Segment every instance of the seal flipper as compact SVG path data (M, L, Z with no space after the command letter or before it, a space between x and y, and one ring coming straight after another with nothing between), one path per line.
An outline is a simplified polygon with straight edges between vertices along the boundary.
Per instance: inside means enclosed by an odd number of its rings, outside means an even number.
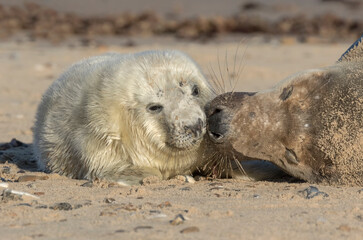
M338 60L338 62L347 62L354 61L359 60L357 59L363 60L363 33L362 36L348 48Z

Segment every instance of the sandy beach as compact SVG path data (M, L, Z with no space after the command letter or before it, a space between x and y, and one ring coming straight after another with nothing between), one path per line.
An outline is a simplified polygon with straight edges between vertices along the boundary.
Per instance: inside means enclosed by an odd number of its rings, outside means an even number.
M303 70L332 65L352 43L350 38L337 41L301 41L295 36L248 35L219 36L207 42L182 40L169 36L148 36L106 37L99 43L84 45L76 36L56 45L45 40L29 41L20 33L0 42L0 145L0 206L0 239L229 239L360 239L363 235L363 187L327 186L307 183L288 178L273 182L265 181L257 182L228 179L199 180L192 184L176 179L162 181L147 178L141 186L122 187L113 183L70 179L56 174L48 174L37 171L30 147L35 113L43 93L56 78L71 64L83 58L108 52L128 53L156 49L176 49L187 53L199 64L208 78L212 78L216 72L219 80L226 82L226 91L232 90L228 83L227 65L231 70L234 64L242 70L237 78L236 91L257 91L269 88L291 74ZM10 190L28 193L22 197ZM10 142L14 138L22 142Z

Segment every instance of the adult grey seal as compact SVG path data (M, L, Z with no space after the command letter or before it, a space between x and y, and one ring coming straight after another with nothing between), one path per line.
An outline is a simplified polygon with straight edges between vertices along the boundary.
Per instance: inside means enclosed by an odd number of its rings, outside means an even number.
M305 71L289 77L273 88L265 91L254 93L234 92L221 95L212 100L208 109L208 133L216 149L230 159L261 159L269 161L278 166L291 175L304 180L315 183L354 185L363 185L363 36L351 46L333 66Z
M213 89L201 72L196 63L184 54L177 51L149 51L133 54L108 54L90 58L74 64L53 83L45 93L38 108L34 130L34 151L41 169L59 173L73 178L84 179L104 179L128 185L140 183L145 177L154 176L165 179L178 175L190 174L202 163L205 149L204 138L206 130L206 117L204 111L205 104L215 97Z

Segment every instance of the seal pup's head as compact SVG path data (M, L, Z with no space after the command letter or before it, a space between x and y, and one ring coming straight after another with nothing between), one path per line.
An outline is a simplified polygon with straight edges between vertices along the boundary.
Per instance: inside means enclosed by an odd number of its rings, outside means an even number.
M191 169L192 162L197 161L196 156L206 131L206 116L203 108L215 95L212 87L205 78L196 63L183 53L176 51L149 51L127 56L127 62L122 63L122 68L118 69L116 64L115 70L106 86L109 93L104 96L113 96L109 100L114 102L111 114L118 123L113 125L118 127L117 132L120 136L122 147L127 154L132 156L133 162L142 161L147 162L152 166L161 169L179 169L183 166Z
M336 65L330 67L305 71L294 75L281 82L274 88L256 93L225 93L212 100L207 111L209 137L219 151L230 158L247 159L261 159L270 161L294 176L312 182L326 181L331 182L350 183L354 180L363 184L362 169L363 150L362 146L363 134L363 125L362 121L363 111L363 66L362 43L358 41L358 45L344 55Z

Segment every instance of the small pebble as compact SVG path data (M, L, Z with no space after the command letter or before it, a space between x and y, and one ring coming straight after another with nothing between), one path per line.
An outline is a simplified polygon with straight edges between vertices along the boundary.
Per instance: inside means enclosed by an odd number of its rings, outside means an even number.
M19 203L21 204L17 204L17 206L24 206L31 207L31 204L27 203Z
M24 192L9 189L5 189L3 192L3 200L7 201L8 200L24 200L23 197L34 199L39 199L39 197L35 196L35 195Z
M184 180L188 183L192 183L192 184L196 182L194 178L192 176L186 175L185 177L186 179Z
M222 183L214 182L216 183L211 183L208 185L216 187L223 188L223 184Z
M13 192L9 189L5 189L3 192L2 196L2 200L6 202L10 200L10 201L14 201L23 200L22 197L22 195L11 193Z
M139 227L135 227L134 230L135 232L139 232L137 231L147 229L151 229L154 227L150 226L137 226Z
M137 207L130 203L122 207L120 208L123 209L127 211L137 211Z
M162 212L159 210L150 210L149 212L152 214L159 214Z
M80 186L85 187L93 187L93 183L90 181L88 182L86 182L80 185Z
M148 217L149 219L158 218L163 218L167 217L167 215L162 213L161 211L157 210L150 210L150 216Z
M256 194L254 194L253 197L255 199L259 199L260 197L260 195Z
M198 227L194 226L190 227L188 227L181 230L180 233L184 234L187 233L198 232L200 231Z
M186 175L179 175L175 177L176 180L177 178L177 180L193 184L194 182L195 184L195 180L192 176Z
M30 183L26 185L28 188L35 188L36 187L35 183Z
M230 210L229 209L226 213L227 216L233 216L234 214L234 212Z
M84 206L88 206L92 205L92 201L90 200L86 200L83 204Z
M215 190L223 189L224 188L223 184L219 183L212 183L208 185L212 186L213 187L209 189L210 191Z
M174 219L170 221L170 224L173 225L179 225L183 223L184 223L185 219L183 215L182 214L178 214Z
M114 212L106 211L102 211L100 214L100 216L114 216L117 214Z
M20 176L17 180L19 182L33 181L38 180L46 180L50 178L48 176L44 176L30 175L22 175L24 176Z
M184 188L180 188L180 190L185 191L190 191L191 189L191 187L182 187Z
M342 224L336 229L338 230L346 232L350 232L351 231L351 227L346 224Z
M39 205L34 208L39 209L45 209L49 207L46 205Z
M167 202L164 202L158 205L159 208L170 207L172 206L170 202L169 201L165 201Z
M324 198L326 198L330 196L327 193L319 191L319 189L313 186L309 186L309 187L303 190L298 192L301 195L305 198L307 199L311 199L318 196Z
M153 184L160 182L160 178L156 176L151 176L147 177L142 180L142 184L144 185L148 185Z
M113 198L105 198L104 201L106 203L111 203L115 202L115 199Z
M33 194L37 196L41 196L46 194L43 192L34 192Z
M52 206L48 207L51 209L56 210L66 210L64 211L72 210L72 208L71 204L64 202L60 203L57 203Z
M78 209L84 206L81 204L75 204L73 207L73 209Z

